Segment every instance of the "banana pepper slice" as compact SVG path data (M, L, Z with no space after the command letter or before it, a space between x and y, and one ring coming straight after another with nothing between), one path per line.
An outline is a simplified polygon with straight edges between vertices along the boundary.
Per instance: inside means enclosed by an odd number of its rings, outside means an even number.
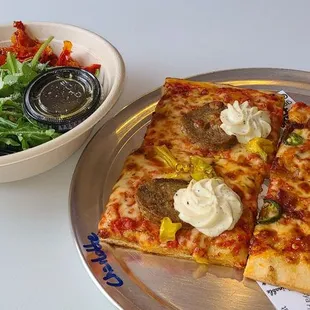
M246 150L249 152L257 154L265 161L267 161L268 155L272 153L274 151L274 147L272 142L270 140L263 138L258 138L258 137L250 140L246 145Z
M166 145L162 145L160 146L156 146L154 147L157 155L160 158L169 166L174 169L177 173L182 172L189 172L190 170L189 164L178 162Z
M182 224L180 223L172 223L171 219L168 217L164 217L161 222L160 231L160 241L163 242L174 241L176 232L182 227Z
M190 156L190 164L180 162L173 156L172 152L168 149L166 145L160 146L154 146L155 150L158 157L162 160L170 167L175 170L171 173L164 176L167 178L177 178L186 179L189 173L194 180L198 181L202 179L216 177L216 174L211 164L211 161L205 158L198 156Z
M216 177L216 174L211 165L207 160L199 156L192 156L191 159L192 168L191 177L196 181L197 181L208 178L206 179L208 179Z

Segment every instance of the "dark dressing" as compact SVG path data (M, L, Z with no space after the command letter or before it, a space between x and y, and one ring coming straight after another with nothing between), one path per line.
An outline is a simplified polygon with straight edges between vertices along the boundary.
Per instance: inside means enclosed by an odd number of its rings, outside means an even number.
M85 88L83 84L78 81L71 79L57 79L49 83L44 87L39 95L39 99L42 109L49 113L56 115L62 115L69 114L77 110L82 106L84 102L87 102L91 95Z

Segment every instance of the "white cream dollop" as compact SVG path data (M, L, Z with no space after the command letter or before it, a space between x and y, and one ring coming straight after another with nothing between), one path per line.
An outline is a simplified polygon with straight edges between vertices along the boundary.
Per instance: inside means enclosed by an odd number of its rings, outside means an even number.
M256 137L266 138L270 134L271 130L271 122L268 111L260 111L257 107L250 107L247 100L240 105L238 101L234 101L233 105L229 104L227 105L227 109L224 109L221 113L220 118L222 122L221 127L227 135L235 135L239 143L245 144Z
M222 179L216 178L210 179L203 179L199 181L192 180L189 184L187 188L178 190L174 196L174 208L179 212L179 216L182 221L188 223L207 236L214 237L219 235L226 230L232 230L242 214L243 207L239 196L230 188L226 185Z

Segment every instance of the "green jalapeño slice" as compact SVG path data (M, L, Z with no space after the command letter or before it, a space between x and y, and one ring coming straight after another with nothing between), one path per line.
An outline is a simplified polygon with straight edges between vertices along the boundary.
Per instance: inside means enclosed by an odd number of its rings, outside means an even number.
M300 135L294 132L292 132L287 138L284 142L284 144L291 146L297 146L303 144L304 140L304 138Z
M282 213L282 209L280 205L276 202L270 199L265 199L264 202L264 204L260 212L259 218L258 221L259 224L264 224L273 223L277 221L281 218Z

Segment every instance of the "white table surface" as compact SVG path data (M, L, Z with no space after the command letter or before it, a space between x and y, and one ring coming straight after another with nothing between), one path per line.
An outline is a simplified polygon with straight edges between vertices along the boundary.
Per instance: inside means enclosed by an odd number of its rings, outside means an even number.
M9 23L14 20L33 21L48 21L70 23L92 30L107 38L119 49L125 60L127 71L127 79L124 93L111 114L115 113L138 97L162 84L166 76L184 77L215 70L243 67L282 67L306 70L310 70L310 20L309 16L310 1L262 0L258 1L210 0L193 1L145 0L138 1L66 0L40 1L42 0L12 1L1 1L1 23ZM98 290L84 269L74 245L70 229L68 213L68 193L72 174L81 150L67 161L47 173L22 181L0 185L0 309L34 310L39 309L52 310L71 309L78 310L87 309L98 310L116 309Z

